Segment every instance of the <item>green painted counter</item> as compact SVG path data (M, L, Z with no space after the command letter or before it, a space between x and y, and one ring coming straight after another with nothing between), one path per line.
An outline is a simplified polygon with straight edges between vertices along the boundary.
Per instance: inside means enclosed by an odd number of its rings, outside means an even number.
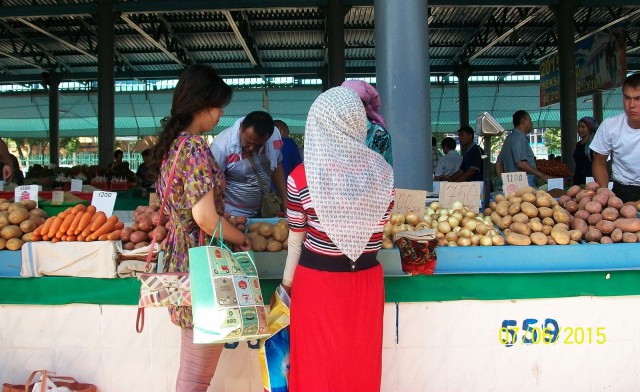
M469 299L484 300L493 300L539 298L551 298L581 296L619 296L640 295L640 271L616 271L611 273L603 272L556 273L530 274L476 274L402 277L385 277L386 302L398 302L448 301ZM39 278L0 278L0 304L30 304L57 305L73 303L82 303L128 305L136 305L138 300L139 282L135 279L100 279L61 277L43 277ZM261 280L264 297L269 299L279 281L274 279Z

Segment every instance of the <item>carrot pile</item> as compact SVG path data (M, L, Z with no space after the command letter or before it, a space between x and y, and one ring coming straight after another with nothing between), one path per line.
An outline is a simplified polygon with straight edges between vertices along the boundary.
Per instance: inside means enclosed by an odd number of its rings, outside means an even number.
M88 207L82 204L71 207L55 216L49 218L33 231L32 241L39 241L39 240L55 242L65 241L70 242L74 241L89 242L93 241L116 240L120 239L121 231L124 227L124 223L118 221L117 216L113 215L108 219L103 211L97 212L95 206L92 205Z

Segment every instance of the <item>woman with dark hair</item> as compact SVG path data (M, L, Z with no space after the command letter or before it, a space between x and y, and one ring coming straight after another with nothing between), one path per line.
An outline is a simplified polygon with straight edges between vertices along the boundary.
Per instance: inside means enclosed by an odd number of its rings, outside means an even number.
M578 134L580 138L574 151L573 157L575 164L575 169L573 179L573 185L581 185L586 183L586 177L592 177L592 161L593 153L590 149L590 145L598 126L597 120L593 117L585 116L578 121Z
M165 212L169 218L170 226L168 232L164 272L183 272L189 269L188 249L198 245L201 233L208 242L224 212L223 192L224 174L214 159L202 134L214 129L223 113L223 109L231 100L232 90L216 73L211 67L204 65L191 65L181 75L174 92L170 116L162 120L163 129L154 148L150 170L158 174L157 192L160 199L168 192ZM193 320L191 307L170 307L169 312L173 323L181 327L181 344L180 367L176 382L176 392L207 391L224 345L218 344L202 345L193 343ZM250 243L246 236L223 218L222 223L224 239L247 251ZM173 180L168 184L172 163L178 159Z

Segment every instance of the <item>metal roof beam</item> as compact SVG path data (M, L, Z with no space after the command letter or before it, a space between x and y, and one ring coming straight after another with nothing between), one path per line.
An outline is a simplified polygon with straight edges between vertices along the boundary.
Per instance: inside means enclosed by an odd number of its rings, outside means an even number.
M146 40L157 48L166 55L172 60L180 66L186 65L179 59L163 45L157 41L153 38L138 25L134 22L126 15L121 15L120 18L128 25L139 33Z
M179 36L175 33L170 23L166 19L163 15L159 14L157 16L159 20L163 23L169 34L169 40L171 45L177 47L175 48L183 52L184 56L188 59L191 64L195 63L194 59L191 56L186 46Z
M33 23L23 18L17 18L16 20L35 30L48 37L62 44L68 48L89 57L93 60L97 62L98 60L96 56L60 38L55 35L50 33L44 29Z
M246 35L243 35L240 31L233 16L230 11L226 10L223 12L229 23L238 41L239 42L252 65L255 67L259 66L260 62L257 52L253 46L253 40L248 24L248 20L243 20L246 24ZM246 17L246 14L241 17Z
M114 47L114 53L117 60L131 69L131 70L136 71L137 67L133 66L126 57ZM82 25L88 31L92 33L94 37L97 37L97 30L91 25L86 21L84 17L77 17L76 20L79 20Z

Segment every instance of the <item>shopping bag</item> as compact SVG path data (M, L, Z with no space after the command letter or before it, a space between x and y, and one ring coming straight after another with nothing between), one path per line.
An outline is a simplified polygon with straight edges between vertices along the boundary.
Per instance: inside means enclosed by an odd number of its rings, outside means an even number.
M191 283L191 297L194 326L194 344L222 343L256 339L269 336L269 331L264 303L254 259L253 252L232 252L221 239L218 246L212 245L215 237L215 232L209 245L189 248L189 272ZM215 231L222 231L222 227L219 223Z
M37 370L32 372L25 384L11 384L5 383L2 388L2 392L56 392L61 391L84 392L97 392L97 387L92 384L78 382L73 377L63 376L56 376L52 373L45 370ZM36 376L40 376L40 380L36 381Z
M260 339L259 352L259 359L262 373L264 390L266 392L288 392L288 384L290 360L289 354L290 350L290 337L289 333L290 313L290 297L281 285L278 287L274 295L275 300L273 305L270 309L267 319L271 336L266 338Z
M424 230L400 232L395 234L394 238L399 249L402 268L403 271L411 275L420 275L418 274L433 275L437 262L435 249L437 245L434 229L426 229Z

